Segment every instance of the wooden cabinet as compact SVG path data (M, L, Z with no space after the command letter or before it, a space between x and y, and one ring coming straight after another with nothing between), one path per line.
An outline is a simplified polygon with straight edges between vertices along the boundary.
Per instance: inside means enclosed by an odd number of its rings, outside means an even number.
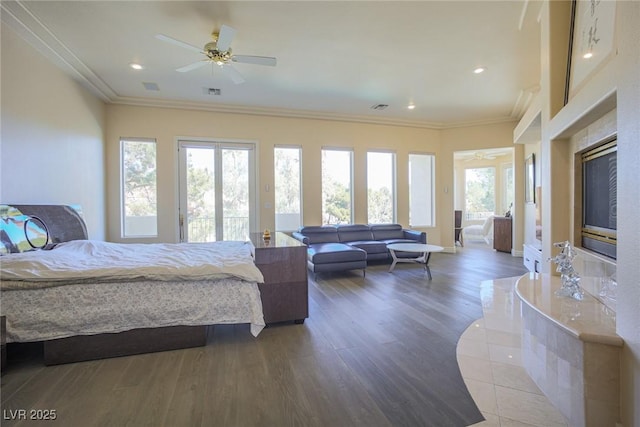
M494 249L498 251L507 252L511 253L512 247L512 221L511 217L494 217Z
M263 240L262 233L252 233L250 237L252 242L256 248L255 263L263 274L265 282L258 285L260 290L263 308L264 319L267 324L286 321L294 321L301 324L308 315L308 288L307 265L307 246L295 239L283 233L275 232L268 241Z

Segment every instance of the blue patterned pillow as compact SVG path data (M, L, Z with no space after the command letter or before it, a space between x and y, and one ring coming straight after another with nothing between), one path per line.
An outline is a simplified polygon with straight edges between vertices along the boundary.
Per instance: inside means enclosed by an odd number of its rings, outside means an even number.
M43 248L49 243L49 234L46 225L40 218L24 215L17 209L3 204L0 208L0 254L17 253Z

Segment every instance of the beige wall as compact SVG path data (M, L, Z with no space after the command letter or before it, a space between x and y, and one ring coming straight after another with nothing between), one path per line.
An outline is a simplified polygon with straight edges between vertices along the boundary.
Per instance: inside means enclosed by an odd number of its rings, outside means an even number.
M118 154L119 138L124 137L156 138L158 146L158 171L159 237L148 241L176 241L178 237L177 138L183 136L251 141L256 141L258 149L258 165L259 229L274 227L273 192L264 190L266 185L273 189L273 149L275 145L297 145L303 147L303 224L321 224L321 203L320 156L322 147L351 147L354 151L354 185L355 191L354 222L367 223L366 176L366 150L385 149L396 152L398 222L409 226L408 197L408 154L415 152L432 153L436 155L436 226L427 229L429 242L453 249L453 151L512 146L513 122L451 130L438 130L334 121L231 114L202 111L115 105L109 105L107 111L107 180L109 213L108 238L114 241L120 240Z
M354 222L367 223L366 195L366 153L368 149L392 148L397 155L398 209L398 222L408 226L407 161L409 152L433 153L439 157L439 132L423 129L330 121L233 114L203 111L112 105L108 109L107 150L107 180L109 213L108 236L110 240L120 241L118 155L119 140L122 136L155 138L158 145L158 169L159 241L175 241L177 237L178 194L177 187L177 137L192 137L252 141L257 144L259 216L259 229L273 228L275 219L273 208L274 198L272 191L266 191L266 185L273 189L273 148L277 145L297 145L303 147L303 220L305 224L321 224L321 207L320 156L322 147L349 147L354 149L354 180L355 190ZM439 226L428 230L432 241L439 241Z
M21 39L6 25L2 25L1 98L1 170L0 203L78 204L82 206L90 238L101 240L105 238L105 171L103 137L105 110L103 102L81 87Z

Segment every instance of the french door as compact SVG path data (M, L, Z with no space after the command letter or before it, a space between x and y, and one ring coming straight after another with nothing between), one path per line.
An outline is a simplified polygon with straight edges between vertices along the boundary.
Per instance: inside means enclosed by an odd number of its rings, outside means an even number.
M180 242L207 242L221 240L247 240L251 230L255 230L256 219L255 196L255 145L250 143L238 143L189 140L180 140L178 144L179 156L179 194Z

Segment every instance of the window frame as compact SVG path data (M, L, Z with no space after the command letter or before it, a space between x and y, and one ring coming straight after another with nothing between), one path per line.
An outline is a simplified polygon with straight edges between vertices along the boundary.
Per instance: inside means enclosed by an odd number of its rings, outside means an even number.
M277 213L276 196L277 187L276 178L276 168L275 170L276 152L277 149L294 149L298 151L299 168L298 172L299 178L299 196L300 200L299 207L299 223L301 227L303 224L303 208L304 204L303 191L304 187L303 182L303 167L302 162L303 160L302 155L303 147L300 145L292 145L276 144L273 149L274 159L274 225L275 231L296 231L294 230L282 230L278 228L277 219L278 211Z
M498 178L499 168L495 165L489 165L485 166L474 166L464 168L464 179L465 205L464 212L465 220L470 221L481 221L486 220L487 217L498 213L498 207L499 203L497 199L498 185ZM493 206L494 204L493 212L486 215L478 216L473 212L468 209L467 202L468 198L467 189L467 170L478 170L480 169L489 169L493 170ZM472 213L474 214L473 219L471 216ZM500 167L500 173L502 170Z
M120 137L120 145L119 149L120 159L119 163L120 169L119 175L120 179L120 239L152 239L158 237L158 182L157 141L155 138L133 137ZM125 171L125 143L148 143L154 145L154 164L156 176L155 179L155 190L156 194L155 213L156 222L155 227L155 234L134 234L128 235L126 231L126 210Z
M354 149L350 147L341 147L325 146L321 148L321 216L323 225L330 225L325 223L324 218L325 209L324 208L324 183L323 164L322 164L324 156L323 154L325 151L346 152L349 154L349 165L350 169L349 174L349 212L350 210L349 224L353 224L354 220L354 154Z
M215 182L217 199L216 207L222 206L221 200L222 194L222 182L220 178L223 172L222 165L222 151L226 149L235 149L247 151L249 156L248 180L249 202L249 233L258 231L257 227L259 223L259 203L257 178L259 174L258 166L259 148L257 141L245 140L188 137L176 137L176 144L178 152L177 165L178 173L177 177L178 185L178 216L179 220L178 231L178 241L183 242L188 242L188 228L185 224L187 212L187 183L184 177L186 170L188 148L206 148L215 150L216 174ZM222 222L216 219L216 240L220 236L224 237ZM223 216L223 211L217 213Z
M373 149L371 150L367 150L366 177L367 183L366 187L367 203L367 222L371 223L369 212L369 154L391 154L391 192L392 214L391 223L397 223L397 156L395 151L380 149Z
M436 157L435 153L425 152L410 152L407 159L408 187L408 194L409 204L408 208L410 227L415 228L436 227ZM411 160L412 156L428 156L430 163L430 175L431 183L429 196L431 223L429 224L414 224L411 219L412 197Z

